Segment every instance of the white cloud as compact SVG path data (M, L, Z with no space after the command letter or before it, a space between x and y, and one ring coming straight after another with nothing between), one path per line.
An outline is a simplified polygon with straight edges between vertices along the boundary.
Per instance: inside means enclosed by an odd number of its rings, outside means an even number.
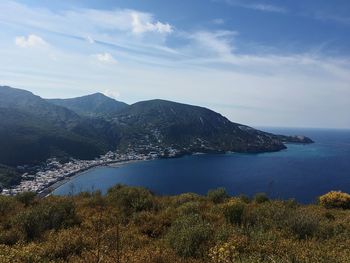
M87 36L86 39L90 44L94 44L95 42L95 41L91 36Z
M107 52L103 53L102 53L94 55L98 61L106 64L116 64L117 62L111 54Z
M191 40L193 41L196 46L193 50L197 50L206 56L211 56L213 55L221 57L226 57L231 55L234 49L234 47L232 43L233 39L238 33L234 31L218 30L220 31L199 31L188 35Z
M255 1L248 0L214 0L212 1L219 2L224 2L230 5L235 6L251 9L266 12L287 13L285 12L289 11L285 8L284 7L275 5L267 4Z
M116 99L120 97L120 93L118 91L109 89L107 89L103 92L102 92L103 94L111 98Z
M132 22L132 32L137 34L141 33L150 32L167 33L171 33L173 30L171 25L167 23L162 23L158 21L156 22L150 22L149 15L145 15L141 13L137 12L133 12L132 14L131 12Z
M30 48L39 47L43 47L48 45L46 41L45 41L40 37L36 35L32 34L31 34L26 37L24 36L19 36L15 38L15 44L20 47L23 48Z
M57 13L46 9L37 9L12 2L7 8L4 1L0 1L0 15L0 39L12 39L17 35L10 31L20 28L21 32L35 28L36 32L50 33L50 42L55 43L55 49L51 45L49 54L53 56L40 56L36 53L14 47L13 43L0 42L0 82L26 89L47 97L70 97L83 95L105 89L105 94L112 97L119 97L116 86L123 95L123 99L132 102L158 97L207 106L228 116L231 120L252 125L256 124L292 126L350 127L350 120L347 115L350 110L350 64L348 58L338 59L327 58L320 51L297 54L281 54L265 53L241 54L235 42L239 36L235 31L216 31L180 32L166 23L158 21L152 14L123 9L113 10L76 9ZM173 38L180 38L176 47L167 47L164 41L174 29ZM18 40L21 46L33 46L33 41L27 36ZM118 63L112 54L118 54L118 62L124 67L115 67L110 65ZM223 105L241 105L242 107L228 107ZM260 10L268 12L266 7L259 6ZM95 45L87 44L95 40Z
M284 13L288 11L284 8L279 6L264 4L252 4L250 5L244 5L244 7L253 9L261 11L272 12Z
M4 0L0 2L0 10L7 10L0 13L0 20L2 23L17 29L21 28L43 32L43 34L51 33L50 38L55 39L55 46L60 47L58 42L63 41L69 42L68 37L73 41L79 39L88 43L107 46L110 48L116 48L119 52L123 52L136 57L141 55L150 54L164 56L174 53L174 50L164 45L168 36L175 30L173 26L166 22L158 20L154 14L143 12L137 10L116 8L117 9L109 10L86 8L78 8L63 10L58 12L45 8L39 8L12 1ZM80 51L93 48L81 45Z
M332 21L346 25L350 25L350 17L347 17L335 14L329 14L322 12L313 12L315 13L310 15L315 18L316 19L327 21L327 20ZM307 14L309 15L311 14Z
M0 19L9 23L19 24L25 26L39 28L53 32L78 36L89 39L98 40L98 37L107 36L114 39L118 38L118 33L124 32L139 33L156 32L154 33L165 34L173 32L173 26L168 23L161 22L154 18L153 14L129 9L123 9L105 10L82 8L63 11L59 13L52 11L48 9L31 7L11 1L0 1L0 10L7 10L0 13Z

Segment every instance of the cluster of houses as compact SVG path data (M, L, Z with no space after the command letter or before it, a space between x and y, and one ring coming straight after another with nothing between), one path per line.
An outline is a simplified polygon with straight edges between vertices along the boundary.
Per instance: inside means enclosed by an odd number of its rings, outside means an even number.
M34 192L41 194L45 191L47 192L51 185L66 179L76 174L89 169L93 167L113 164L123 162L138 160L145 160L156 159L162 157L175 157L179 152L179 151L170 147L164 150L158 149L154 149L145 153L140 153L140 149L134 150L129 150L125 153L110 152L93 160L81 160L71 159L69 162L61 163L54 158L47 161L44 165L40 166L33 172L29 172L23 173L21 183L8 189L3 189L1 193L3 195L15 195L22 192Z

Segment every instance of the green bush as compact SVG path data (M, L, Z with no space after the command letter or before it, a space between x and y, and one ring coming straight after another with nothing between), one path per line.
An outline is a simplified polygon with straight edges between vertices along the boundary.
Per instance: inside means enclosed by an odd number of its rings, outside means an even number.
M350 194L344 193L340 191L332 191L324 195L320 196L319 201L321 205L327 208L335 208L350 209Z
M293 209L298 207L299 204L298 203L295 199L289 199L283 202L285 206L289 208L293 208Z
M15 205L15 201L11 197L5 196L0 195L0 215L4 215L12 210Z
M57 230L61 228L69 227L79 223L79 221L75 211L75 206L73 202L68 201L64 201L56 202L51 201L46 203L43 203L33 208L18 215L18 216L14 221L14 225L19 227L23 232L27 240L31 240L41 236L42 233L47 230L53 229Z
M174 249L177 254L182 257L197 257L202 256L205 250L206 245L210 238L212 233L211 226L207 222L203 220L201 216L196 214L192 214L180 218L175 221L169 230L167 236L167 240L170 247Z
M286 227L299 239L313 238L319 229L320 224L320 220L318 216L315 214L304 211L296 211L295 213L290 215L289 217L285 219L286 221Z
M226 191L225 188L216 188L218 189L209 190L207 194L207 196L212 202L216 204L224 202L229 196Z
M133 213L152 209L155 205L154 201L154 197L152 193L148 190L140 187L127 187L122 185L118 185L109 189L107 196L110 202L114 205L121 209L124 213L128 215Z
M246 195L242 194L237 197L243 202L248 204L249 202L250 204L251 199Z
M1 244L10 245L8 246L14 245L23 239L23 235L19 229L14 228L10 228L10 229L0 231L0 244Z
M223 224L216 229L215 238L216 243L220 243L228 241L228 240L235 232L234 233L234 228L232 225L228 224Z
M16 195L16 199L20 202L24 204L26 207L30 205L34 201L36 197L36 193L34 192L22 192L24 193L20 193Z
M265 202L260 204L254 203L246 207L243 218L243 223L245 227L257 227L267 231L271 229L284 229L286 224L286 220L289 220L297 211L296 207L291 206L287 203L283 201L276 201L272 202Z
M106 205L106 201L101 192L102 191L97 191L90 193L90 196L88 198L88 205L91 207L105 207Z
M199 195L194 193L185 193L175 196L172 197L172 202L176 207L186 203L188 202L199 201L203 198Z
M224 206L224 215L227 222L231 224L240 225L242 224L244 209L245 211L246 204L240 201L232 201L234 202L230 202Z
M158 238L163 235L170 226L173 219L170 213L164 212L156 214L153 213L148 211L145 211L135 214L134 219L133 221L135 225L137 225L140 232L146 235L151 238Z
M265 193L257 193L254 197L254 201L259 204L266 202L270 201L269 200L269 199Z
M193 202L189 202L185 203L178 208L178 212L179 211L181 215L196 214L200 214L200 202L191 201Z

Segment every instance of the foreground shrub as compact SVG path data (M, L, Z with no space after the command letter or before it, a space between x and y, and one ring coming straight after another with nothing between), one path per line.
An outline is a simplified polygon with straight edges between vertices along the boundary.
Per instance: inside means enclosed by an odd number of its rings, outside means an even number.
M73 202L67 201L54 202L50 202L41 204L34 208L21 214L19 214L14 223L22 230L27 240L31 240L35 238L40 237L43 232L47 230L53 229L57 230L61 228L69 227L79 223L75 210L75 206Z
M88 193L91 195L88 197L88 201L87 204L91 207L98 208L105 207L106 205L106 201L104 197L103 197L101 192L99 191L95 191L97 192Z
M30 205L32 203L33 203L36 197L36 193L34 192L22 192L24 193L20 193L16 195L16 199L20 202L23 203L26 207Z
M153 238L157 238L164 234L165 233L167 228L170 227L172 218L170 213L166 213L166 212L155 214L148 211L144 211L135 215L134 222L139 228L139 231L149 237Z
M260 262L337 263L350 262L350 210L336 209L327 209L321 206L297 204L293 201L272 200L260 204L253 201L248 203L241 197L231 198L220 205L215 204L206 197L190 194L185 194L178 196L154 196L146 190L145 196L150 196L151 206L145 205L145 210L127 215L123 213L111 195L102 195L98 192L68 197L37 198L33 204L26 207L14 197L0 197L5 211L0 217L0 262L65 262L84 263L88 262L169 263L236 262L247 263ZM129 196L130 190L117 188L117 196Z
M200 214L201 211L200 202L199 202L191 201L193 202L188 202L178 207L178 210L181 215L196 214Z
M242 194L237 197L243 202L248 204L249 202L250 204L251 199L246 195Z
M10 245L10 246L15 244L22 239L23 235L19 229L14 228L10 228L10 229L0 231L0 244Z
M231 237L231 239L227 242L225 242L217 245L213 247L209 250L209 259L214 263L227 263L242 262L241 257L242 254L247 250L248 244L248 239L246 236L242 235L235 235Z
M172 202L176 207L179 206L188 202L192 202L199 201L203 198L199 195L194 193L185 193L175 196L172 197Z
M145 188L137 187L127 187L122 185L118 185L109 189L107 195L111 203L121 209L124 213L128 215L133 213L152 209L154 206L154 198L151 192Z
M212 202L216 204L224 202L229 196L226 191L225 188L216 188L218 189L209 190L207 194L207 196Z
M75 228L64 229L59 232L53 232L49 233L48 238L49 241L42 245L45 249L46 258L47 257L53 260L60 259L64 260L68 263L68 258L74 255L80 255L84 249L88 247L88 243L81 234L80 228Z
M272 202L266 202L259 204L255 203L247 206L244 211L243 222L244 227L257 227L261 229L268 230L274 228L282 229L285 228L285 221L289 219L295 212L296 209L289 206L283 202L277 201Z
M224 211L223 211L226 221L231 224L240 225L242 224L243 215L246 204L240 201L236 200L231 200L229 203L224 206Z
M115 263L117 262L134 263L138 263L142 262L147 263L186 263L189 261L184 261L176 255L174 251L170 248L165 247L161 247L158 245L153 245L149 246L148 246L141 250L131 251L125 253L124 252L119 262L115 260L113 261L107 261ZM191 261L188 263L200 263L197 261Z
M344 193L340 191L333 191L321 196L319 199L321 205L327 208L335 208L350 209L350 194Z
M315 214L305 211L299 211L292 214L288 217L290 218L286 218L286 227L299 239L304 239L314 237L320 226L320 218Z
M254 201L259 204L269 201L269 200L268 196L264 193L257 193L254 197Z
M4 215L9 212L15 207L15 203L17 203L11 197L5 196L0 195L0 215Z
M212 232L211 229L210 224L202 219L200 215L192 214L180 218L175 221L169 230L167 236L167 240L170 247L173 248L178 255L184 257L198 257L204 254L205 247L210 238Z

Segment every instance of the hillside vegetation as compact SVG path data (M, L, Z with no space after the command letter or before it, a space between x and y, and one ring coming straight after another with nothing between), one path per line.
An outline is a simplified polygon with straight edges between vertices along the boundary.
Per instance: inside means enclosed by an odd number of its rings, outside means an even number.
M35 95L27 91L6 87L0 86L0 164L14 166L26 164L33 165L42 162L49 158L56 157L72 157L80 159L92 159L97 156L105 153L109 150L115 149L118 141L118 137L116 129L114 125L100 118L89 118L81 116L74 112L66 108L54 105Z
M241 124L234 123L218 113L205 108L168 101L160 100L151 100L128 105L98 93L77 98L65 99L46 100L27 91L0 85L0 164L15 167L19 165L36 165L53 157L61 159L67 159L71 157L78 159L93 159L109 151L122 151L133 150L150 152L164 150L168 148L176 149L178 153L209 152L224 152L228 151L245 152L262 152L277 151L286 148L284 143L289 141L305 143L311 142L302 137L278 136L260 131Z
M109 190L107 195L102 197L100 193L82 193L78 196L37 198L32 193L25 193L15 197L0 196L0 262L139 262L174 263L178 262L189 263L210 262L214 263L247 262L350 262L350 210L344 209L349 207L350 195L338 192L332 192L320 198L320 204L301 205L292 200L287 201L269 200L265 194L258 194L251 200L245 196L231 197L222 189L211 190L206 197L190 193L173 196L156 196L146 189L117 185Z

